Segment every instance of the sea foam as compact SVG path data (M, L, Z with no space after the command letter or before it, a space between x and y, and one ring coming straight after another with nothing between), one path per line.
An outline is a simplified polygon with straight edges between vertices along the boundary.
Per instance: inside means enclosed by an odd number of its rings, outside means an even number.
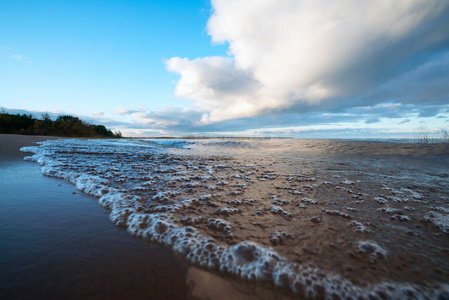
M126 228L129 233L143 239L163 244L182 254L192 263L204 268L235 275L243 279L269 282L307 298L384 299L425 298L437 299L449 296L449 285L441 282L419 284L386 282L366 282L360 286L336 272L309 264L294 262L269 245L287 247L297 239L297 233L271 228L271 234L265 234L266 244L240 238L236 226L241 214L268 220L275 218L275 222L289 224L295 220L307 220L310 224L310 216L304 218L305 207L320 215L314 225L318 228L328 221L356 228L357 234L367 235L372 233L366 227L369 222L348 221L352 216L335 208L325 209L332 202L338 208L339 202L332 199L309 199L320 189L346 192L353 195L357 193L334 185L330 182L322 180L322 184L305 185L319 180L315 176L284 174L271 170L264 170L265 165L254 163L238 163L219 156L195 156L183 154L174 154L166 147L188 148L193 146L194 142L170 141L144 141L70 140L44 141L38 146L21 148L25 152L33 152L34 156L24 158L41 164L44 175L63 179L72 182L80 190L98 198L101 205L110 211L110 219L115 224ZM351 243L356 255L368 255L374 264L378 259L385 260L391 259L389 252L376 242L361 238ZM251 199L250 188L271 180L275 184L295 184L278 188L285 194ZM438 210L425 214L424 218L443 232L447 233L447 208L441 206ZM394 220L409 221L409 217L400 215L397 207L371 207L370 213L377 216L377 211L393 215ZM202 147L212 146L253 148L249 142L218 141L204 143ZM355 189L362 181L345 179L342 183ZM341 203L341 209L361 202L345 203L351 201L350 197ZM377 205L389 202L382 197L373 195ZM422 194L406 189L416 199L423 199ZM294 198L283 200L289 195ZM304 184L298 188L297 183Z

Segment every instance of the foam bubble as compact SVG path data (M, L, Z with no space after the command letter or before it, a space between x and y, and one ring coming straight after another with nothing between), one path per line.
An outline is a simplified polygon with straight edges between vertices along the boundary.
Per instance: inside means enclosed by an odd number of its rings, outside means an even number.
M302 203L313 204L318 204L321 202L305 197L304 196L301 200Z
M403 222L407 222L411 221L411 218L407 216L403 215L396 214L391 217L390 218L390 219L399 221Z
M378 208L377 211L379 211L383 212L387 214L398 214L401 212L397 209L392 207L381 207L383 208Z
M352 217L348 214L335 210L324 210L325 213L333 216L340 216L344 218L351 219Z
M364 233L368 233L371 231L369 230L361 223L357 221L351 221L350 225L355 227L357 232Z
M449 214L443 214L435 212L429 212L429 213L425 215L425 220L426 220L431 223L438 229L444 233L449 235Z
M271 234L269 238L271 243L275 245L282 244L283 244L286 239L293 239L293 236L285 231L279 230L277 230Z
M280 215L285 218L292 218L293 216L292 214L286 211L281 207L274 205L270 207L270 210L272 214L276 214Z
M387 204L388 202L389 201L381 197L375 197L374 199L377 203L382 204Z
M372 241L359 241L357 245L358 250L362 253L370 255L373 259L377 258L386 259L387 257L387 251L385 250L376 243Z

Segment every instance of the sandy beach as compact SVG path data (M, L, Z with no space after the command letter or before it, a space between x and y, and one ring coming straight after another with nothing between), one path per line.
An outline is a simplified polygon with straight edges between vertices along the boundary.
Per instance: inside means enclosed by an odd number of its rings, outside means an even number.
M229 278L224 278L188 265L183 257L160 245L143 241L128 234L124 229L114 226L108 217L108 211L98 205L97 199L81 192L73 185L65 181L43 176L38 164L27 162L22 159L29 154L19 151L21 147L34 145L36 142L58 138L14 135L0 135L0 233L2 241L0 245L0 298L5 299L204 299L286 299L290 298L275 289L252 285Z

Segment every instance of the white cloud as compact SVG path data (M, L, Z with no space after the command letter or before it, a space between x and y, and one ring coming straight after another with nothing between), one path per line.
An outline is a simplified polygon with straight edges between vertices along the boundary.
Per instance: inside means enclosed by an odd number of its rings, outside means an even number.
M125 108L121 107L116 109L113 113L119 115L131 115L135 113L142 112L146 111L147 109L148 108L142 105L135 105L133 109Z
M201 122L206 124L215 119L228 119L224 116L230 114L236 117L245 117L254 115L253 111L257 109L252 97L257 94L260 87L259 83L252 78L250 74L242 70L235 68L234 62L231 58L219 57L209 57L197 59L192 61L176 57L167 61L167 67L169 71L177 72L181 74L181 78L176 86L175 95L181 98L195 99L195 107L199 110L213 111L210 115L203 115Z
M150 114L142 112L137 112L132 114L133 117L138 120L138 123L144 125L151 126L157 128L162 128L173 127L179 125L179 121L177 120L169 120L161 118L156 117L158 116L153 116Z
M379 86L384 85L430 61L421 58L448 49L449 31L448 1L432 0L394 0L373 1L329 0L325 1L273 0L212 0L213 13L208 23L208 31L214 43L229 43L229 57L208 57L191 60L176 57L167 60L167 68L181 75L175 91L176 97L192 99L196 110L205 111L198 124L207 124L236 118L251 117L277 111L294 111L298 112L317 111L355 106L372 105L386 100L382 96L372 97ZM437 82L443 95L449 88Z
M127 115L132 113L133 112L129 109L125 108L120 108L116 109L113 113L119 115Z

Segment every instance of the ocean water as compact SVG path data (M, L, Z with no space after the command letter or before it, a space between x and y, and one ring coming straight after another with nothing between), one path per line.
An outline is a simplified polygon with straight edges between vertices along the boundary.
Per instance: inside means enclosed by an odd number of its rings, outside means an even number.
M229 139L173 140L130 139L116 140L70 140L46 141L35 147L26 147L21 150L36 154L25 159L41 163L43 175L65 179L75 184L78 189L98 198L100 204L108 210L111 221L135 236L162 244L181 254L194 265L219 273L228 273L244 280L271 284L306 298L360 298L373 299L426 298L435 299L449 297L449 145L364 141L278 139Z

